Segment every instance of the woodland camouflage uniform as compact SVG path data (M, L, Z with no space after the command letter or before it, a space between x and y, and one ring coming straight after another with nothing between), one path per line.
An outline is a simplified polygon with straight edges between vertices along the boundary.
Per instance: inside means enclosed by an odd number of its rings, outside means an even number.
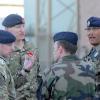
M38 61L36 61L34 65L33 66L33 67L30 72L26 72L27 75L25 76L21 76L23 75L19 74L23 67L24 59L25 54L27 54L27 51L31 51L34 49L32 49L30 44L25 43L24 47L24 51L22 51L16 48L15 51L19 51L14 53L16 54L13 54L10 60L10 69L13 76L15 82L15 86L17 94L18 100L36 100L36 96L37 84L38 86L37 82L37 78L39 66L38 65Z

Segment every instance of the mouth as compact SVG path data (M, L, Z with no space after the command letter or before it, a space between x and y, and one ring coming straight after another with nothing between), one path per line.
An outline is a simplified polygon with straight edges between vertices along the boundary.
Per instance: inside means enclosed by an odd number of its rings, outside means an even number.
M26 35L22 33L21 33L20 35Z
M89 37L89 39L95 39L95 37Z

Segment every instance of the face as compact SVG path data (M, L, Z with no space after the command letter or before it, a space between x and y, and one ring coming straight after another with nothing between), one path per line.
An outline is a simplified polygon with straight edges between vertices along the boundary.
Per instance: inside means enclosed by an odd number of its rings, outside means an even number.
M100 44L100 28L91 28L87 30L88 34L89 41L91 45L95 46Z
M8 43L10 44L0 44L0 54L5 57L9 57L13 50L13 43Z
M21 40L25 39L25 33L24 24L17 24L19 25L14 25L16 26L6 28L7 30L8 31L12 33L16 38L16 40Z
M59 58L60 59L61 54L60 50L60 46L58 45L57 40L54 44L54 49L53 56L54 54L54 59L56 62Z

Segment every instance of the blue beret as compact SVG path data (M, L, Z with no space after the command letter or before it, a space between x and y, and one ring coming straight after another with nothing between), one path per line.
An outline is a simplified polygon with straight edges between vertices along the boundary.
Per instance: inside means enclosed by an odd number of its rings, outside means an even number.
M23 18L19 15L17 14L11 14L6 17L5 18L2 23L2 25L6 27L10 27L20 24L24 24Z
M0 30L0 44L6 44L13 43L16 39L14 35L9 32L4 30Z
M58 32L60 33L56 33L53 38L54 42L56 41L63 40L67 41L68 42L74 44L72 45L77 45L78 37L76 33L72 32Z
M87 21L87 27L100 27L100 18L96 17L90 17Z

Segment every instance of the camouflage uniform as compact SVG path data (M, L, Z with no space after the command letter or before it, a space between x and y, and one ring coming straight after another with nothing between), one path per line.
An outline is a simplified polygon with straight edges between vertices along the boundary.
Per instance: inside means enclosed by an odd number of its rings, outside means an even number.
M0 57L0 100L15 100L16 96L14 84L14 82L10 72L7 66L7 64L6 59L5 61L3 57Z
M96 46L96 47L91 49L90 53L85 57L84 56L84 60L86 63L90 63L93 67L94 65L96 77L96 95L99 99L100 97L100 45Z
M30 45L26 43L25 43L24 47L24 51L22 51L16 48L16 51L18 51L17 53L12 55L14 57L11 57L10 62L10 69L12 73L15 83L16 93L17 91L17 100L36 100L36 96L37 84L37 78L38 68L37 64L38 64L36 61L33 67L30 72L26 73L27 74L26 77L21 75L20 72L22 70L24 61L24 57L28 50L29 51L33 49L29 47Z
M42 100L95 100L93 99L94 97L94 91L95 93L94 82L95 84L94 79L95 75L94 70L92 67L84 62L80 61L76 56L72 55L68 56L66 56L62 58L56 63L45 71L43 75L43 81L42 94L44 99Z

